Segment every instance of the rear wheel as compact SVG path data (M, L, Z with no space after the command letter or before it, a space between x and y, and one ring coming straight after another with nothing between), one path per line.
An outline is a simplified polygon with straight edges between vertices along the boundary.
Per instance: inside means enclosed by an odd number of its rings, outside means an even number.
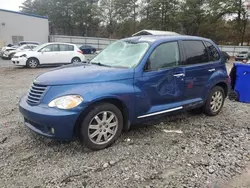
M86 115L81 125L80 130L80 134L79 134L81 142L88 148L94 150L98 150L103 149L110 146L111 145L117 140L120 135L122 131L123 125L123 117L121 112L117 107L112 104L108 103L103 103L93 107L90 112Z
M203 111L206 115L213 116L217 115L221 110L224 104L225 98L225 93L223 88L218 86L217 86L213 88L209 94L209 95L205 104L203 107Z
M39 66L39 61L35 58L29 58L27 61L27 67L32 68L37 68L38 64Z
M77 63L81 62L81 59L77 57L74 57L71 61L71 63Z

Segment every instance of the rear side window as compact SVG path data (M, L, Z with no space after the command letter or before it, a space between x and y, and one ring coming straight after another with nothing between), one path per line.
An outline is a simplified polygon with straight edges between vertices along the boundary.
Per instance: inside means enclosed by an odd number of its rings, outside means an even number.
M205 42L206 45L208 49L210 58L210 61L216 61L220 59L220 57L219 53L215 47L214 45L213 45L209 42Z
M74 51L74 46L70 45L60 44L59 47L60 47L60 51Z
M187 65L198 64L205 63L209 62L209 56L207 50L202 41L183 41L183 45L186 53L186 61L184 61L184 64Z
M163 69L165 68L178 66L179 64L180 57L179 54L179 47L177 42L170 42L162 44L160 46L156 47L156 48L151 55L148 62L147 69L148 71L153 70Z

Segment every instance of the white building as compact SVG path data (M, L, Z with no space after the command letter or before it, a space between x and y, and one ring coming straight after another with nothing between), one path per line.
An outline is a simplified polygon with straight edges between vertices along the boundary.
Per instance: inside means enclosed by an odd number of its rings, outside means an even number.
M37 15L24 13L0 9L0 47L1 47L8 44L16 44L21 41L36 41L40 43L44 43L48 42L49 30L49 25L48 18L46 17L41 16Z

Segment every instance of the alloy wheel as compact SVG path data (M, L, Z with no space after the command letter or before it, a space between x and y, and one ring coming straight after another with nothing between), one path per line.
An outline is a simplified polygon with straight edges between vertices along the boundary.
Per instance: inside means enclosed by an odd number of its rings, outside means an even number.
M32 68L36 68L38 63L37 62L35 59L31 59L29 62L29 66Z
M94 116L90 122L89 124L88 131L88 135L90 140L94 143L100 145L108 143L115 136L118 129L118 119L116 115L112 112L108 111L103 111Z
M215 113L219 111L223 104L223 95L221 91L217 91L213 94L210 105L211 106L211 110Z

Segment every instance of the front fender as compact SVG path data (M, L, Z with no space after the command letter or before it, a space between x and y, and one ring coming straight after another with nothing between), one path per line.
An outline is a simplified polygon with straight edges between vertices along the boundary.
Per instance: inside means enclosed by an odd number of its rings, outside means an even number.
M135 113L135 97L133 83L133 79L128 79L130 80L123 80L112 82L93 83L85 84L66 85L52 86L50 88L44 97L42 101L42 103L47 104L56 98L67 95L77 94L82 96L84 100L84 102L76 108L71 110L78 111L82 111L88 106L98 101L100 101L106 99L115 99L119 100L127 107L129 114L129 119L131 122Z

